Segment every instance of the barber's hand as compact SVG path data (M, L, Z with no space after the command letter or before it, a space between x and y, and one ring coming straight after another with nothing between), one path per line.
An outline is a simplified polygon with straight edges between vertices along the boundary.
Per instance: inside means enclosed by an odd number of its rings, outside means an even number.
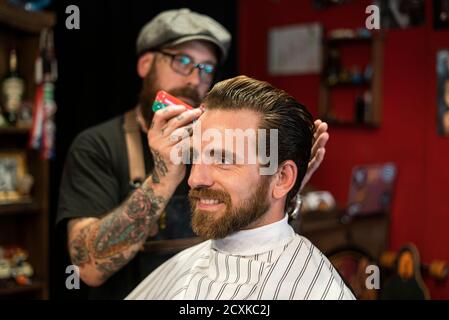
M183 106L169 106L156 112L154 116L148 132L148 138L149 146L153 155L155 166L152 175L152 179L154 183L161 183L162 180L178 185L183 179L185 175L185 164L176 164L171 161L170 155L173 148L178 148L183 143L185 139L189 139L192 132L191 127L193 120L198 119L202 113L201 109L188 110Z
M309 162L307 171L300 188L302 190L303 188L308 182L316 170L317 170L324 158L325 152L325 146L328 140L329 140L328 127L327 123L323 122L320 120L315 120L315 126L314 143L312 147L312 153L310 162Z

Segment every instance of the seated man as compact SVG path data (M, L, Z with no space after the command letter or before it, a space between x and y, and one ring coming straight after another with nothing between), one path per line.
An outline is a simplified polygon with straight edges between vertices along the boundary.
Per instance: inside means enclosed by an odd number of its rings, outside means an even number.
M127 299L348 299L355 298L326 257L307 239L295 233L288 223L287 213L291 211L291 203L299 189L309 163L314 130L314 125L311 114L290 95L266 83L242 76L217 83L204 100L205 112L196 123L193 132L192 144L193 164L188 183L191 188L189 195L193 213L192 224L194 232L207 241L181 252L163 264L153 272L130 293Z

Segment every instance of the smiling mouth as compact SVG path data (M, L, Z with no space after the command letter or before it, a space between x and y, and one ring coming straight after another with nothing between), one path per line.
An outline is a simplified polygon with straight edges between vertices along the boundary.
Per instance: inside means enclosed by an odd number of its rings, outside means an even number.
M214 205L222 203L221 201L213 199L199 199L199 202L202 204Z
M222 205L224 205L224 202L221 201L216 199L201 198L197 198L197 200L196 207L199 209L215 209Z

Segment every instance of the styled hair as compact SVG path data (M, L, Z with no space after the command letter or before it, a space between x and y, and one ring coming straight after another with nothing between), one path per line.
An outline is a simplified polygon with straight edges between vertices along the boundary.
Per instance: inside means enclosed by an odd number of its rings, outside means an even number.
M286 204L287 209L292 199L298 192L306 172L311 155L311 149L313 140L314 126L313 118L306 108L287 93L281 89L277 89L267 82L261 81L244 76L240 76L222 81L216 84L204 99L204 103L208 110L242 110L242 109L254 111L260 115L259 129L278 129L278 163L281 164L288 160L292 160L296 165L298 169L298 175L294 185L287 195ZM271 152L267 142L267 152Z

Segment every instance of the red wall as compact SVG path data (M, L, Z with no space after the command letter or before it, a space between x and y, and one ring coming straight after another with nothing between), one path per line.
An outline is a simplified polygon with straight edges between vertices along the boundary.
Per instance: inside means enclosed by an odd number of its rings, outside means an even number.
M389 30L386 34L384 54L383 95L381 128L374 130L330 128L331 139L328 145L325 162L310 183L314 186L331 191L342 205L346 202L351 168L357 164L392 161L397 164L399 172L392 214L390 247L396 251L404 242L412 241L418 246L424 263L433 259L443 259L449 262L449 138L439 137L436 132L436 52L440 49L449 49L449 30L435 31L432 27L432 1L426 1L427 18L425 26L403 30ZM358 1L320 11L312 8L312 0L241 0L239 6L239 63L240 73L266 80L290 93L317 115L319 80L318 75L272 77L267 74L267 33L270 27L320 21L326 30L345 27L350 28L364 27L366 18L365 9L372 1ZM439 284L428 280L432 298L449 299L449 283Z

